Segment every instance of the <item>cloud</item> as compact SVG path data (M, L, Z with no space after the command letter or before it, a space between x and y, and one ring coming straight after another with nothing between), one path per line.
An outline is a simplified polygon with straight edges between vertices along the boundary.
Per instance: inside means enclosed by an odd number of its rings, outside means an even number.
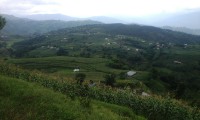
M20 15L26 14L53 13L59 13L67 15L80 17L97 16L101 16L105 15L109 16L113 15L116 16L141 16L145 15L158 14L164 12L175 12L188 9L193 9L200 8L200 4L199 0L1 0L0 3L0 13Z
M34 9L39 8L43 8L48 9L48 6L53 6L58 5L58 3L52 0L1 0L0 3L0 12L6 14L12 14L19 15L28 14L32 14L34 13ZM38 11L42 12L45 10L41 9L38 9Z

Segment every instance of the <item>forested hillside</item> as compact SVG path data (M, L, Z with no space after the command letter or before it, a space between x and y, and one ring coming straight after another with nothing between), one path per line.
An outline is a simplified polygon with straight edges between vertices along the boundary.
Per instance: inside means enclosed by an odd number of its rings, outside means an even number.
M54 55L58 52L64 52L66 48L68 51L72 51L69 53L74 53L75 51L80 52L91 54L89 51L100 51L98 49L110 49L111 51L115 49L117 50L124 51L122 50L129 51L135 49L140 49L143 53L148 52L146 49L151 48L167 48L175 46L183 47L183 48L190 44L200 44L200 36L196 36L182 33L180 32L176 32L169 30L165 30L154 27L148 26L133 25L113 24L100 24L98 25L89 25L71 28L50 32L43 35L20 42L14 45L13 47L16 51L17 57L19 52L20 55L29 55L29 52L34 51L38 49L42 49L49 48L53 49L51 55L44 55L46 56L50 56ZM100 54L104 54L104 50L102 50ZM83 46L82 48L79 46ZM63 54L65 53L60 53Z

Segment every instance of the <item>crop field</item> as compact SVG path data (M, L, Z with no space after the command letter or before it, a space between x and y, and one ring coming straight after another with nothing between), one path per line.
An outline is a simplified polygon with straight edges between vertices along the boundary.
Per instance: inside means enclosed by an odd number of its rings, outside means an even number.
M93 99L101 101L131 108L136 114L141 115L151 120L159 120L163 119L168 120L199 120L200 116L198 108L189 106L183 102L172 99L166 96L165 98L158 96L144 97L133 93L127 89L123 90L117 89L113 89L109 87L104 86L100 87L88 88L87 86L83 86L68 82L63 83L49 77L44 76L44 74L40 73L31 72L26 70L21 69L12 65L5 64L1 64L0 71L1 75L7 76L15 78L19 78L27 82L36 83L45 87L53 90L68 96L73 100L79 100L81 105L85 106L85 108L89 107L92 103L89 99ZM99 110L103 112L102 105L98 107L96 103L95 108L101 107ZM18 86L12 81L12 88ZM1 81L8 81L4 76ZM6 90L4 87L0 87L2 90ZM117 111L121 109L121 108L115 112L125 113L123 112ZM125 115L131 113L127 111ZM23 88L28 88L27 84L26 87L20 87ZM19 95L13 94L17 97ZM1 82L0 86L1 84L6 84ZM19 86L22 86L22 82ZM20 91L19 93L24 93ZM48 96L44 98L49 98ZM97 116L98 114L100 112L97 112ZM85 115L84 113L80 115ZM27 92L30 93L30 91ZM95 112L95 110L92 111ZM31 89L34 90L36 89ZM139 120L142 118L138 119Z
M81 73L82 72L85 73L87 77L86 76L86 80L90 80L91 79L97 81L102 80L104 75L108 73L113 73L118 74L125 71L129 71L128 70L124 70L114 69L106 66L106 62L107 63L110 61L108 59L98 58L90 58L72 57L64 57L60 56L62 57L51 57L35 58L31 58L13 59L9 59L7 62L15 64L21 66L26 69L31 69L31 70L35 69L43 71L47 73L56 73L63 76L73 78L76 73L73 71L75 68L79 68Z

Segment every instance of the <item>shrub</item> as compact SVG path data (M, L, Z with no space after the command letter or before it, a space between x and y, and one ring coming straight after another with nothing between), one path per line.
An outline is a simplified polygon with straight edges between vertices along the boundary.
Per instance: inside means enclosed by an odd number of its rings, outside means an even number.
M114 86L115 81L116 83L115 76L116 78L115 74L108 74L104 76L106 85L113 86Z

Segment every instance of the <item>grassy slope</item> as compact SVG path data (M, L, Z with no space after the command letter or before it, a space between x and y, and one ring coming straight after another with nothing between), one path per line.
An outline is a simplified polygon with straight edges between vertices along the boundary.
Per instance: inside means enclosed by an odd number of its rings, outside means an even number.
M0 76L0 100L1 98L0 105L0 119L7 120L38 120L42 119L43 120L68 119L94 120L124 120L122 119L131 120L143 120L144 118L136 116L131 110L125 107L109 104L97 101L92 101L92 105L91 108L83 108L77 100L73 101L65 96L57 92L55 92L49 89L44 88L36 84L26 82L21 80L3 76Z

